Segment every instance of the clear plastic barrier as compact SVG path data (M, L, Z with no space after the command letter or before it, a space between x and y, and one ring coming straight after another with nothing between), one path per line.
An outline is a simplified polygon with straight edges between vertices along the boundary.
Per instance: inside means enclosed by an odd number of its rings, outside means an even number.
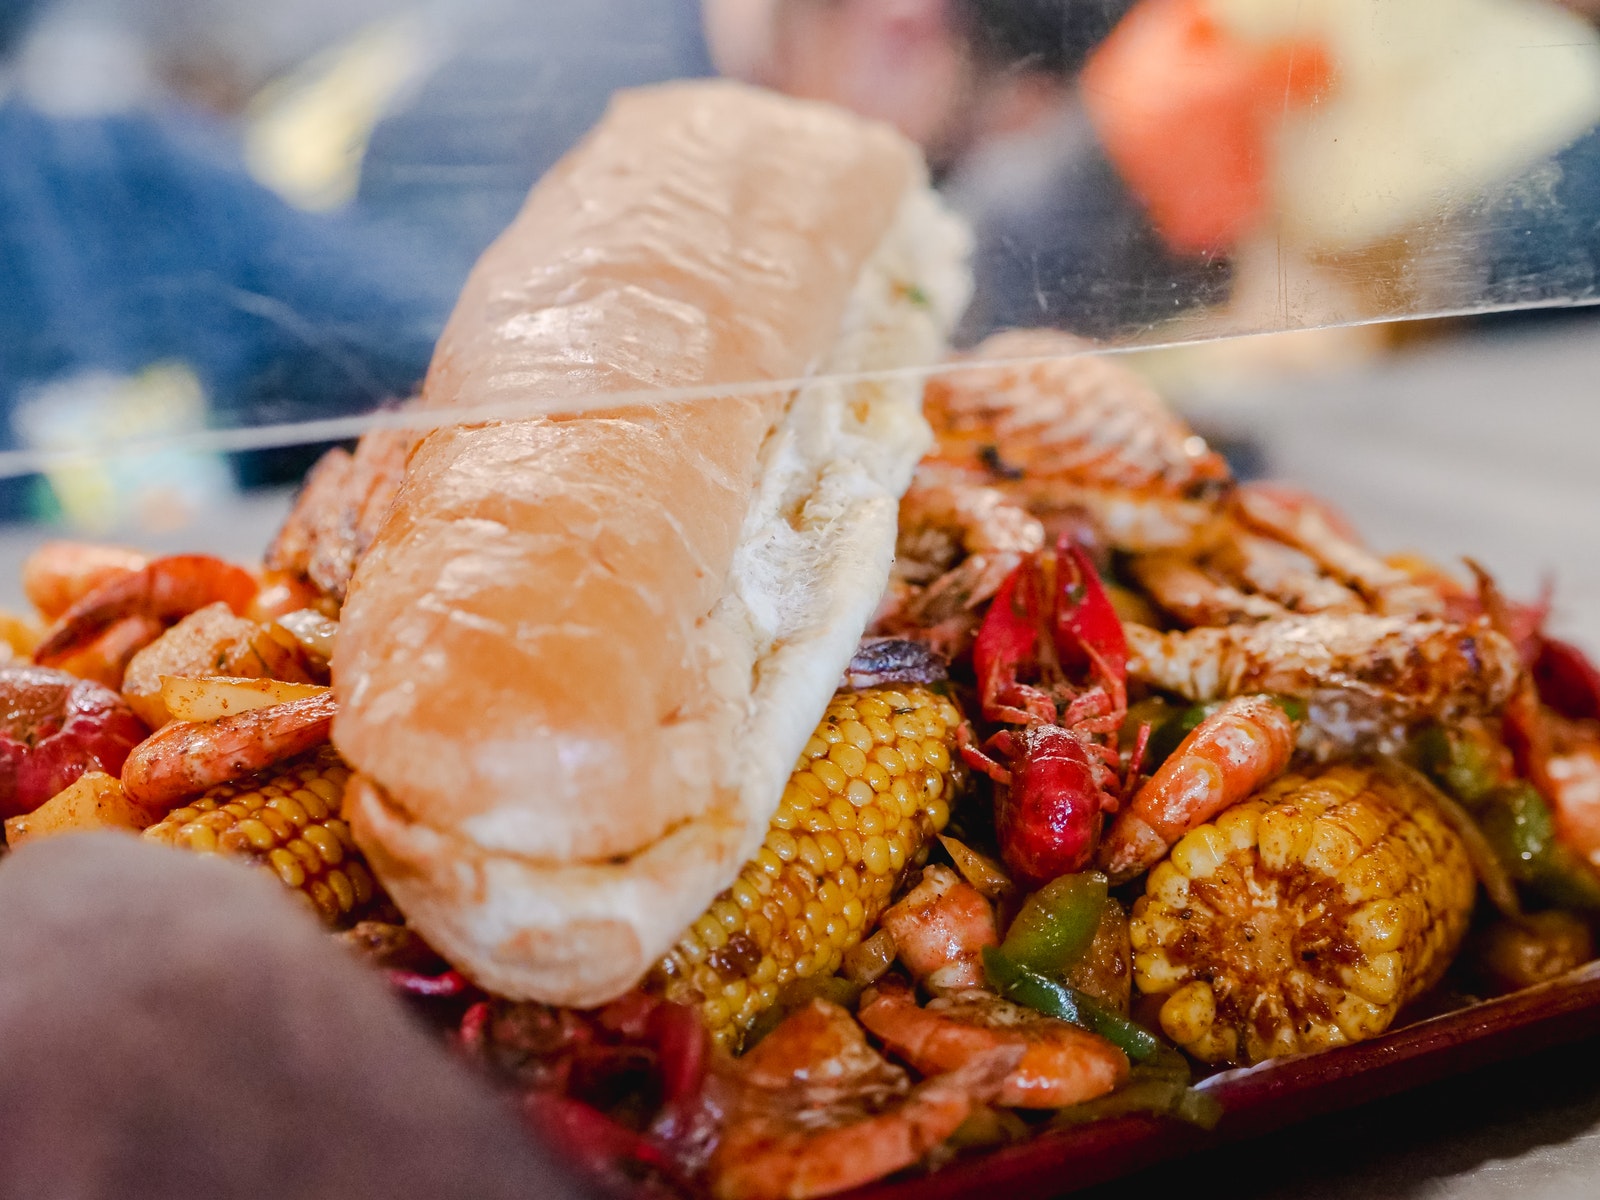
M415 388L470 263L515 211L530 184L595 121L614 89L719 71L886 118L923 144L945 198L974 228L976 294L957 334L965 346L1007 326L1058 326L1106 348L1142 347L1414 317L1589 304L1600 297L1600 36L1580 0L1108 0L1060 5L1030 0L942 0L890 5L868 0L599 0L564 2L346 0L249 5L233 0L39 0L0 7L0 150L8 165L0 191L0 499L11 516L64 516L94 527L163 520L235 490L296 479L312 456L300 446L344 438ZM49 487L19 477L47 465Z

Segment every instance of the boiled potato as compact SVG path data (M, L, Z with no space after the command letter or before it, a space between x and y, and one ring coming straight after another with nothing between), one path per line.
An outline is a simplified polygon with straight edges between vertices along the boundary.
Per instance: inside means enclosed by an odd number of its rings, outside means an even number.
M152 824L156 817L127 799L117 778L101 772L88 772L29 814L5 820L6 841L13 847L33 838L76 832L118 829L136 832Z
M326 693L331 689L324 686L275 680L213 676L207 677L161 676L161 695L163 703L173 720L196 722L216 720L233 714Z

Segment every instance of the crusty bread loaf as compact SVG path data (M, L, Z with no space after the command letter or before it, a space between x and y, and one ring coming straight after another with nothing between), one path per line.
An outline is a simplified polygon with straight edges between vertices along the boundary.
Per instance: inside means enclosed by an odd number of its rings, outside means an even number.
M755 852L792 768L884 586L893 549L896 503L926 442L914 381L836 384L596 411L593 397L610 392L793 379L831 368L867 369L933 361L964 297L963 236L930 198L916 151L892 132L833 110L719 82L651 88L619 97L598 129L534 190L520 216L477 266L439 345L424 396L435 407L587 397L584 415L439 429L415 449L398 500L351 583L335 659L336 745L359 772L346 806L355 834L387 889L429 941L477 982L499 994L581 1005L602 1002L630 987Z

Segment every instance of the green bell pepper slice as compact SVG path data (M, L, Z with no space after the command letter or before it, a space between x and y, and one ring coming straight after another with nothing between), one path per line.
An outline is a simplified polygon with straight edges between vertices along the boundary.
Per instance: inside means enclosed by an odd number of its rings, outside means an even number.
M1600 879L1584 860L1557 838L1553 816L1544 798L1530 784L1518 783L1496 788L1480 814L1480 824L1492 848L1515 880L1533 889L1550 902L1566 909L1600 910Z
M1030 895L1010 925L1001 948L1007 958L1026 969L1046 977L1055 977L1082 958L1092 943L1108 899L1108 877L1095 871L1057 877Z
M988 981L1002 996L1024 1006L1096 1033L1124 1051L1132 1062L1143 1062L1155 1058L1162 1045L1152 1033L1075 989L1021 966L996 947L984 947L983 960Z

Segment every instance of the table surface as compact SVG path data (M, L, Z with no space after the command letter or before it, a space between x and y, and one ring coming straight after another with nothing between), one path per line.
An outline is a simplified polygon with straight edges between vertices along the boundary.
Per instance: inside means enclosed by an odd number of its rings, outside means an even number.
M1258 448L1265 474L1295 481L1336 502L1381 550L1416 549L1444 562L1470 553L1496 574L1514 595L1533 595L1546 577L1556 582L1552 629L1600 650L1600 324L1568 320L1449 340L1331 376L1179 399L1205 429ZM1196 1196L1196 1180L1213 1181L1239 1200L1411 1200L1544 1200L1600 1194L1600 1038L1578 1046L1537 1055L1143 1175L1092 1194L1099 1200L1170 1189ZM140 541L154 551L202 551L246 558L265 545L288 503L288 493L259 493L221 506L184 531ZM18 604L17 567L41 535L33 529L0 529L0 604Z

